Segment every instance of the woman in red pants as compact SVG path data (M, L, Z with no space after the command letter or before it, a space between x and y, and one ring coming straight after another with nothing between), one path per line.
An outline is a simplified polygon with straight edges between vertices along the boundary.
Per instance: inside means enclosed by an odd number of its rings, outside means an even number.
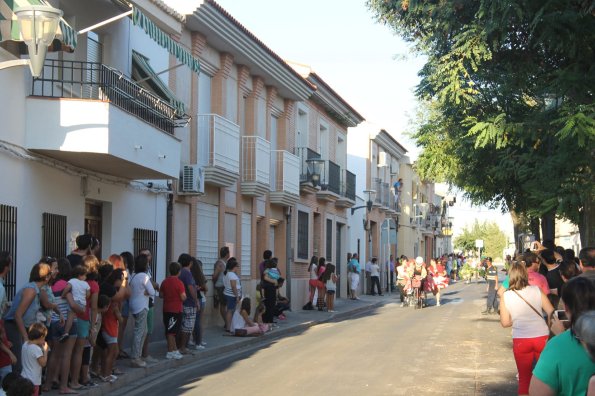
M514 263L509 272L509 288L504 294L500 306L500 322L503 327L512 327L513 352L519 376L518 395L528 395L533 366L537 362L549 336L549 328L548 324L554 309L546 295L536 286L530 286L528 282L528 274L524 263Z

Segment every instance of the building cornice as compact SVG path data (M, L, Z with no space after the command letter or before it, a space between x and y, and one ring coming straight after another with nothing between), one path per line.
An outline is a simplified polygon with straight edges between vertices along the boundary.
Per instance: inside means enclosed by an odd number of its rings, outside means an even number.
M354 109L321 78L315 72L310 72L306 79L317 89L312 96L312 100L323 107L334 119L346 127L355 127L366 119Z
M213 0L204 0L198 8L191 14L185 16L187 28L193 31L199 32L205 36L209 45L221 52L228 52L233 55L236 63L248 66L252 74L262 77L266 85L276 86L281 97L299 101L308 99L314 91L313 87L284 61Z
M381 129L372 139L387 152L392 156L400 160L404 158L407 151L400 143L385 130Z

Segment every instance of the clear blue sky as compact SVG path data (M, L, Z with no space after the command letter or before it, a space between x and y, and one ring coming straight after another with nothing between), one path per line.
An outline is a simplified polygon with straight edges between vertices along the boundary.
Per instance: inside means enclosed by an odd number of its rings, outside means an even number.
M364 0L215 0L228 12L283 59L309 65L320 76L346 101L369 121L387 130L409 150L414 149L414 145L400 134L408 127L409 115L414 116L416 104L412 91L418 81L417 73L423 62L409 54L404 42L392 33L388 27L376 23ZM406 59L402 60L402 55L408 55Z
M308 65L332 87L335 91L370 122L388 131L409 150L410 156L415 159L418 151L413 143L401 134L405 131L413 129L409 121L414 118L417 104L413 91L419 80L417 73L423 64L423 59L410 54L406 44L387 27L377 23L363 0L215 0L237 20L283 59ZM458 203L451 209L455 235L476 219L496 221L505 232L512 232L510 217L484 207L471 207L468 202L463 202L459 194ZM179 3L194 10L199 0L166 0L169 4Z

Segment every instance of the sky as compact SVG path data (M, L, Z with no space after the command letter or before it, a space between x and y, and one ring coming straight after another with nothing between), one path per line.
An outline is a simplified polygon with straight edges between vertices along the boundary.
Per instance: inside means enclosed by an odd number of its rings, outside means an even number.
M418 72L424 62L424 58L416 56L409 51L408 45L387 27L376 22L372 13L366 6L365 0L215 0L228 12L279 56L285 60L308 65L347 102L368 121L386 130L408 150L412 159L417 158L418 148L404 133L413 130L417 103L413 92L419 81ZM512 233L512 225L509 215L502 215L499 210L489 210L484 207L473 207L458 194L457 203L451 209L450 214L453 218L453 232L457 236L467 224L472 224L476 219L496 221L505 232ZM192 9L199 0L166 0L172 5L178 3Z

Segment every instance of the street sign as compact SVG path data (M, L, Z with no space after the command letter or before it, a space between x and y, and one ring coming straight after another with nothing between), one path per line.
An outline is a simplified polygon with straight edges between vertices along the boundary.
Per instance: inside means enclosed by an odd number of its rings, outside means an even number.
M480 239L477 239L475 242L475 247L478 248L483 248L484 246L484 241Z

